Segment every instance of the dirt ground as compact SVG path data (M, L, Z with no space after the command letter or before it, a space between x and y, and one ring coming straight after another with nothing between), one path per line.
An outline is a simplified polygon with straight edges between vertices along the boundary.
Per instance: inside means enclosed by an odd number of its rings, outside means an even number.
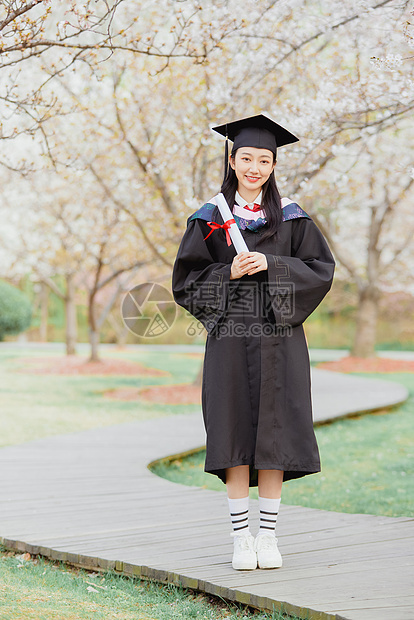
M138 363L124 360L104 359L100 362L89 362L77 356L65 356L60 358L29 358L19 359L23 366L17 371L44 374L91 375L169 376L169 373L155 368L150 368ZM183 405L201 405L201 387L190 384L177 384L173 385L159 385L142 388L128 387L110 390L104 393L104 397L120 400L135 401L143 400L147 402L162 404ZM320 363L315 367L345 373L356 372L379 373L414 372L414 361L398 360L379 357L370 359L349 356L340 360ZM188 356L195 356L191 352Z
M98 362L91 362L84 358L74 355L58 357L37 357L19 358L19 363L23 366L16 371L34 374L84 375L112 375L163 376L170 376L170 373L156 368L151 368L139 363L126 360L114 359L109 359L105 358Z
M153 386L145 388L126 388L109 391L105 393L105 397L123 400L142 400L159 404L182 405L201 404L201 387L188 384L177 384L175 385L169 385Z

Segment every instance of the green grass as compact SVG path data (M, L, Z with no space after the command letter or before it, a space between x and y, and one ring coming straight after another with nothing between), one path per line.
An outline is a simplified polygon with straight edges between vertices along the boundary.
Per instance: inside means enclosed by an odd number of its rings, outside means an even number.
M0 619L5 620L176 620L196 619L201 620L243 620L282 620L288 618L278 613L270 614L253 610L241 605L233 604L172 585L166 586L153 582L130 578L112 573L92 573L55 564L40 558L33 558L25 560L23 555L14 555L3 551L0 555Z
M130 360L171 372L170 376L78 376L46 375L15 372L21 366L20 357L62 357L62 354L40 349L13 350L0 348L0 382L2 386L0 393L0 446L12 445L47 436L85 430L92 428L179 413L189 413L198 410L197 406L159 405L144 402L113 400L102 396L105 391L118 388L189 382L195 378L202 360L176 353L115 351L105 352L105 357Z
M340 420L328 425L319 426L316 431L322 462L322 473L290 481L283 485L282 498L283 503L349 513L363 513L387 516L412 516L414 512L414 465L412 457L414 450L414 375L409 373L381 374L357 373L367 377L379 377L404 384L410 391L410 398L398 409L382 415L370 414L351 419ZM162 461L151 469L156 473L175 482L217 490L226 491L225 485L216 477L203 471L205 455L204 450L180 460ZM257 487L250 490L250 497L258 498Z

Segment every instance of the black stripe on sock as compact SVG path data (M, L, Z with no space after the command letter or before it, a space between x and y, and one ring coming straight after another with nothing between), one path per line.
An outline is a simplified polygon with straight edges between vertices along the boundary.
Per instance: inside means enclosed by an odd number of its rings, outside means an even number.
M245 510L245 511L237 513L231 513L230 511L231 516L237 516L248 513L248 510Z
M235 528L233 528L234 531L238 531L249 527L247 523L246 525L241 527Z
M269 519L265 519L261 517L260 520L260 522L264 522L275 523L277 522L277 520Z
M260 513L263 514L274 515L278 515L278 512L270 512L262 510L260 510Z
M241 523L245 521L247 521L247 517L245 517L245 518L237 520L232 520L233 525L235 523Z

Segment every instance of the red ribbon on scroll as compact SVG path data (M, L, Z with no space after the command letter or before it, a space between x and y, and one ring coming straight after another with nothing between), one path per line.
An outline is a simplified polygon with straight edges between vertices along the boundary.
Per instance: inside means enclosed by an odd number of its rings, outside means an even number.
M215 222L207 222L208 226L213 229L210 232L204 239L205 240L211 235L214 230L221 228L225 230L226 235L227 245L230 246L231 244L231 239L229 233L229 229L231 225L236 223L234 219L231 219L227 221L222 225L221 225Z

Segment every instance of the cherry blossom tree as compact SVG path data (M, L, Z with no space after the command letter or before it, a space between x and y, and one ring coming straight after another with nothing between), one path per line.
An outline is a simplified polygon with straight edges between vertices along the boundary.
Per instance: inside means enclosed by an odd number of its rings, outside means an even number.
M156 63L156 71L160 71L172 61L183 58L192 63L203 63L214 50L219 48L223 39L244 27L243 21L223 6L220 12L220 24L214 17L214 6L193 0L182 2L163 0L155 2L143 0L71 0L65 3L58 0L4 0L0 6L0 68L3 85L0 89L0 138L8 141L22 136L38 134L42 141L34 153L45 152L51 158L49 120L57 115L65 115L70 111L61 103L59 90L54 89L55 78L69 72L77 71L80 66L88 68L89 76L99 76L100 68L105 61L119 53L153 59ZM27 154L27 140L21 140L11 156L10 149L4 149L0 157L0 164L23 173L37 166Z
M394 173L405 179L411 168L409 134L397 133L412 113L414 105L413 83L408 62L386 67L372 61L391 53L407 56L408 42L400 34L410 10L409 3L397 0L352 0L346 3L294 0L289 3L247 0L242 6L233 0L196 5L186 2L130 3L124 16L120 11L122 3L117 3L115 24L130 25L115 43L139 30L140 42L133 51L127 46L91 48L92 33L87 31L88 48L56 46L67 54L82 54L65 70L58 71L41 45L32 47L40 52L33 60L41 61L40 71L53 86L60 114L48 120L48 154L59 175L71 168L97 186L92 190L115 212L123 214L140 245L161 269L170 269L187 216L215 193L221 184L223 142L210 131L211 125L266 110L279 122L301 137L301 142L280 150L276 172L282 193L298 201L321 226L347 276L355 278L346 253L349 221L340 218L347 209L346 190L340 200L333 200L332 184L352 164L352 184L349 189L360 221L369 222L367 202L358 198L368 196L373 174L368 161L374 161L378 169L386 169L386 148L375 155L369 140L376 138L383 145L382 134L402 142L407 153L404 170L399 167ZM370 235L352 224L352 235L361 240L359 270L363 269L363 249ZM132 24L127 20L137 6L143 9L142 22ZM185 25L178 43L168 32L178 22ZM150 49L142 49L144 30L151 33ZM379 210L383 209L380 189L376 186L375 197ZM62 30L61 38L73 32L73 24ZM402 228L405 221L396 214L395 225ZM78 45L84 33L69 38ZM397 183L393 176L395 187L405 188L407 181ZM154 23L163 10L164 19Z
M91 347L90 359L97 362L100 331L111 309L121 293L130 274L136 274L137 269L149 263L151 259L143 248L138 252L135 232L128 224L126 216L116 205L110 204L103 192L88 173L70 170L65 178L51 170L30 176L20 182L19 191L20 205L16 200L11 188L6 189L6 197L14 203L14 236L10 235L8 247L2 249L15 257L8 267L8 274L30 269L35 280L48 286L51 291L64 301L66 312L66 352L73 355L76 351L76 300L78 291L86 290L88 312L89 336ZM60 275L64 283L64 288L56 283L55 275ZM49 191L45 194L41 188L46 183ZM111 292L103 294L107 289Z
M338 277L355 283L357 292L356 304L357 310L355 335L351 354L362 357L369 357L375 354L376 333L379 305L383 293L405 291L414 294L412 265L413 259L414 217L410 196L414 180L411 145L414 137L411 125L408 121L396 132L390 131L367 135L361 148L348 149L332 165L325 179L325 184L315 188L314 195L320 215L316 214L315 219L329 240L332 248L340 263ZM335 208L331 208L328 185L335 188L334 194ZM353 173L357 166L366 183L361 184L360 179ZM400 139L403 132L406 140Z

